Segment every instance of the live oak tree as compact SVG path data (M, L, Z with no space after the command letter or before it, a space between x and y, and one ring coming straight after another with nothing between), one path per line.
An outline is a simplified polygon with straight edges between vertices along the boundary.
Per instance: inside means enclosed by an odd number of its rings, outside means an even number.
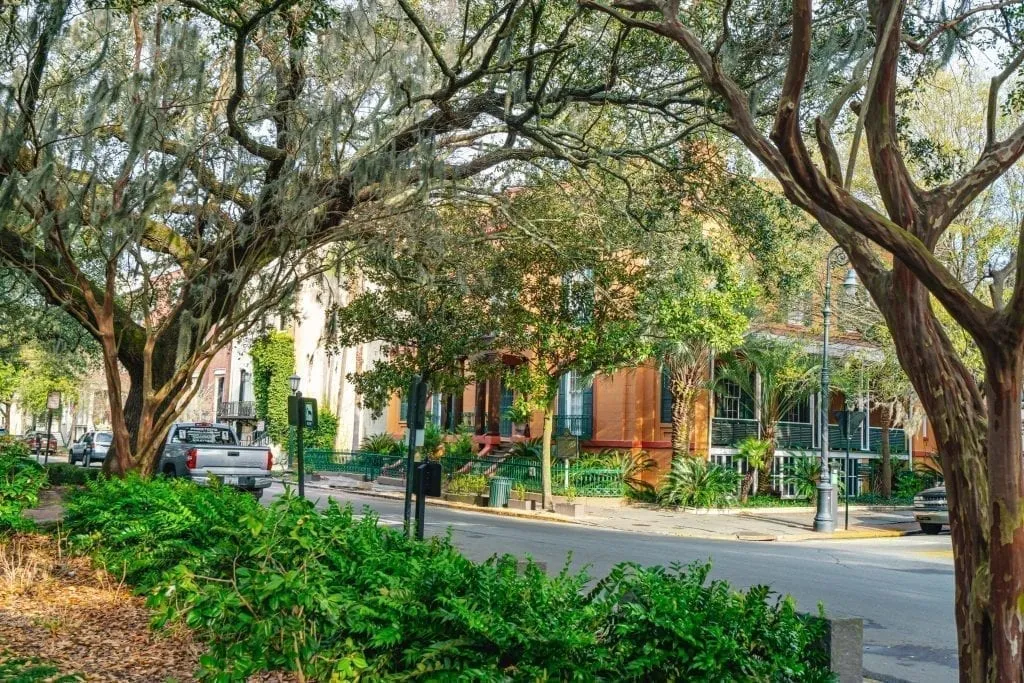
M153 471L168 427L199 388L198 378L219 349L286 303L301 281L344 261L352 250L389 239L386 219L427 199L502 188L505 177L545 158L584 164L604 153L620 158L666 148L702 123L690 119L692 83L647 67L648 37L607 30L606 22L569 2L467 0L456 7L391 0L355 2L272 0L232 3L195 0L133 5L46 0L6 9L0 18L1 68L6 74L0 128L0 259L26 275L46 302L65 309L100 345L114 434L112 471ZM601 131L602 150L590 144L591 131ZM648 108L675 126L656 126Z
M996 184L1024 155L1019 68L1024 64L1024 5L1018 0L948 5L904 0L830 2L681 4L676 0L625 0L612 4L581 0L583 5L616 18L623 26L661 36L689 59L708 95L708 112L775 177L788 199L814 217L846 251L890 330L899 360L919 395L939 446L950 506L956 580L956 613L961 681L1024 681L1024 474L1020 402L1024 364L1024 277L1019 277L1022 260L1014 258L1015 281L1002 305L988 302L969 292L935 253L949 226L986 190ZM901 87L925 87L927 74L950 55L983 50L996 62L987 94L976 104L987 112L977 148L966 167L939 179L912 173L900 129L906 122L899 104ZM960 361L933 308L934 299L975 341L985 366L982 382ZM851 191L850 180L862 145L873 176L872 197ZM850 149L842 158L831 131L842 115L853 131Z

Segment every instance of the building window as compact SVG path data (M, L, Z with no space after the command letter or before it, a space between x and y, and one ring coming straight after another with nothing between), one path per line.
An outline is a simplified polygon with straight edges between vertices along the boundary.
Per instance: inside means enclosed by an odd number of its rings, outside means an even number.
M565 309L568 317L578 323L586 323L591 319L594 305L594 292L593 269L588 268L563 276L563 292Z
M216 377L216 401L218 406L224 402L225 381L225 377L221 376Z
M238 399L241 402L247 400L247 394L249 387L249 374L247 370L243 369L240 372Z
M781 421L785 422L810 423L810 398L806 397L793 406L786 412Z
M753 419L754 414L753 407L753 401L749 394L743 391L739 385L734 382L726 380L719 383L716 389L715 412L715 417L726 419Z
M401 398L400 405L400 422L407 422L408 416L409 403L407 394L403 394Z
M672 415L674 402L674 398L671 391L671 378L667 368L663 368L661 372L660 418L662 423L668 423L672 422Z

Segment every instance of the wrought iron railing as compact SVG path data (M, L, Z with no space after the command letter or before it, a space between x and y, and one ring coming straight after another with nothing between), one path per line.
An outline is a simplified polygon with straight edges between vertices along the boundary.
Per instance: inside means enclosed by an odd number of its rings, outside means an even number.
M334 472L354 474L361 474L367 480L372 481L382 476L404 477L405 465L404 455L390 455L357 451L333 451L317 449L309 449L304 454L305 466L308 471L323 472Z
M255 403L252 401L236 401L232 402L219 402L217 409L217 418L240 419L255 419L256 415L255 410Z
M588 439L592 438L592 417L588 415L556 415L554 418L554 436L571 435L576 436L582 439Z

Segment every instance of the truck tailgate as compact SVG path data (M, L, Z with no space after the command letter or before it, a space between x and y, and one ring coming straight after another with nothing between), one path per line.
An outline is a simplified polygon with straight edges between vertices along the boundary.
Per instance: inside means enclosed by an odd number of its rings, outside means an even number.
M206 473L223 477L243 475L252 476L268 476L267 463L268 449L260 447L224 446L194 446L197 450L195 467L191 468L192 474Z

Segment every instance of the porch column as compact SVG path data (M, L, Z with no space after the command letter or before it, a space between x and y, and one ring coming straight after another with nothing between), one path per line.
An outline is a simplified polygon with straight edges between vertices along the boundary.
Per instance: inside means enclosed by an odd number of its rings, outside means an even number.
M485 431L486 401L486 380L477 380L475 387L475 404L474 427L474 433L478 435L483 435Z
M500 430L501 381L500 376L494 376L487 379L487 434L491 436L500 436Z

